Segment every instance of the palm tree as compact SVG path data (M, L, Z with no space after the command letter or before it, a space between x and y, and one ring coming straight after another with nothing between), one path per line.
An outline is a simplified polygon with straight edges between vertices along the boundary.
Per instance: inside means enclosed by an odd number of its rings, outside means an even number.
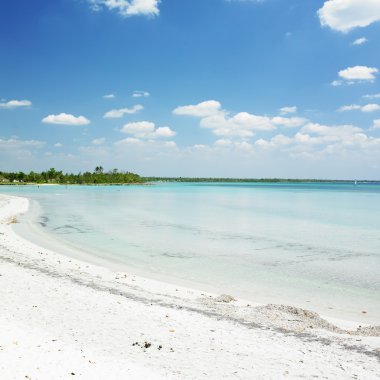
M103 167L101 166L97 166L95 169L95 173L98 174L102 174L103 172Z

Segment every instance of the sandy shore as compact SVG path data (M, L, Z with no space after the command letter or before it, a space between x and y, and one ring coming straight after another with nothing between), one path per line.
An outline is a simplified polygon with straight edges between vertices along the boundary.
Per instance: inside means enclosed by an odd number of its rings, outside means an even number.
M375 327L354 328L353 324L338 321L334 324L323 319L315 313L282 305L269 305L255 306L244 301L175 286L125 273L118 273L43 249L19 237L12 229L13 222L17 222L17 215L28 210L28 199L0 195L0 379L14 379L50 380L75 378L88 379L275 379L283 378L380 379L380 329Z

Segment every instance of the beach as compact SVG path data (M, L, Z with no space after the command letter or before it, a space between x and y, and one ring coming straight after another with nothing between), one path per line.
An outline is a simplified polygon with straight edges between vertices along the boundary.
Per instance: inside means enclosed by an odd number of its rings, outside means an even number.
M227 295L209 293L134 275L127 272L117 272L45 249L18 236L13 229L19 215L28 211L29 201L25 198L4 195L0 197L0 295L2 311L0 315L0 372L3 379L66 379L70 378L93 379L268 379L291 378L372 379L380 378L380 327L360 326L355 322L324 319L314 312L280 304L260 305Z

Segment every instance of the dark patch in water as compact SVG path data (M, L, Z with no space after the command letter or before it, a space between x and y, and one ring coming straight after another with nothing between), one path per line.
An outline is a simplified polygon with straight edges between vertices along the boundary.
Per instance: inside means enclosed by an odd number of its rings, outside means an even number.
M64 226L57 227L53 229L53 231L57 231L64 234L69 234L74 232L79 233L86 233L86 232L76 227L69 225L62 225Z
M186 255L179 253L170 253L166 252L160 255L163 256L171 258L187 259L191 259L195 257L192 255Z
M40 219L41 220L37 223L39 224L43 227L46 227L49 221L49 217L45 216L40 216L39 220Z

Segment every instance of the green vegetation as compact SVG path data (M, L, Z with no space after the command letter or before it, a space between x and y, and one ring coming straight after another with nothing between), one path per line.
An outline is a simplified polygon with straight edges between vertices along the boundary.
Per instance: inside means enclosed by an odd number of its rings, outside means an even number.
M324 182L352 182L352 180L334 180L312 179L294 179L272 178L235 178L197 178L175 177L143 177L142 179L146 182L200 182L219 183L224 182L237 183L241 182L248 183L287 183ZM365 180L360 182L366 182Z
M111 171L105 172L101 166L97 166L93 172L87 172L75 174L69 173L64 173L53 168L39 173L32 171L30 173L18 172L0 172L0 184L26 184L30 183L35 184L125 184L144 183L143 179L138 175L130 172L122 172L115 169Z
M0 172L0 184L76 184L80 185L113 184L138 184L150 182L179 182L200 183L204 182L213 183L240 183L299 183L332 182L336 183L353 182L352 180L334 180L312 179L294 179L272 178L215 178L163 177L140 177L139 175L129 172L118 171L118 169L114 169L105 173L101 166L97 166L93 172L85 172L76 174L68 173L64 173L53 168L39 173L32 171L30 173L18 172ZM377 181L360 181L360 183L371 183Z

